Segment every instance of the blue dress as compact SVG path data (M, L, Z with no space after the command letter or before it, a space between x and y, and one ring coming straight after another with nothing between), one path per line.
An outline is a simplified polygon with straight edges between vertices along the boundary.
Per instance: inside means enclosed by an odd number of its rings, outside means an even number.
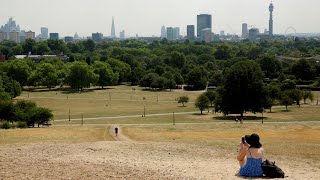
M256 158L248 157L247 160L246 164L240 168L240 173L239 171L240 176L251 177L262 177L263 175L262 166L261 168L262 158Z

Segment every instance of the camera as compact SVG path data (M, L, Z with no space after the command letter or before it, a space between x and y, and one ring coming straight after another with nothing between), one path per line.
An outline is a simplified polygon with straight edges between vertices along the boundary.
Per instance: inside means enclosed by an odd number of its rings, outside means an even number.
M246 143L245 139L246 138L242 137L242 142L243 144Z

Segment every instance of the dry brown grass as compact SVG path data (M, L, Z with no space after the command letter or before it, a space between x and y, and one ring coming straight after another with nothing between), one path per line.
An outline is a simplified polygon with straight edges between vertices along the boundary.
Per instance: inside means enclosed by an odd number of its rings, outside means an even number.
M272 156L313 160L317 161L320 160L320 153L319 149L320 145L320 123L312 123L297 123L293 124L289 123L247 124L232 124L228 123L212 124L185 125L155 126L128 126L123 129L124 133L131 138L140 141L150 141L173 142L197 144L200 146L211 146L220 150L223 155L230 154L235 155L238 149L241 137L247 134L256 133L260 135L262 144L263 144L268 156Z
M101 127L58 127L42 128L22 129L0 130L0 144L17 144L40 143L73 143L86 142L107 141L111 141L114 139L110 135L108 131L109 127L105 126L105 127L99 126Z

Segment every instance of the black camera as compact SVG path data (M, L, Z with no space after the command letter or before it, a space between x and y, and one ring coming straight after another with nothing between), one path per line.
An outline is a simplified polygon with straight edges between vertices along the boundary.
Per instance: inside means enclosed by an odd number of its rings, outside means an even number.
M242 143L245 144L246 142L244 137L242 137Z

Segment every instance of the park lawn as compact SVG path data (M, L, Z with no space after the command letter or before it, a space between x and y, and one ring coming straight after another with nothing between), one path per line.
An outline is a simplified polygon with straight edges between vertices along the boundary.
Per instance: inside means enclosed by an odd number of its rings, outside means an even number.
M142 115L145 107L146 113L150 114L174 112L188 112L197 110L194 106L194 102L196 98L201 92L169 91L164 91L154 92L142 90L136 86L137 90L132 90L132 86L116 86L112 88L101 90L91 90L87 92L80 93L70 93L67 91L51 91L29 92L23 92L21 96L15 99L27 99L34 101L40 106L46 107L52 110L55 119L67 119L69 116L69 108L70 110L71 118L81 118L82 113L84 117L103 117L108 116L131 115ZM183 107L174 100L181 95L186 95L190 98L190 102L186 104L186 107Z
M305 122L303 123L267 123L261 124L259 123L236 124L229 123L205 124L186 124L142 126L124 126L122 131L125 135L134 140L141 141L166 142L185 143L195 144L201 146L208 146L218 149L222 156L230 156L235 158L238 150L241 137L247 134L256 133L260 134L261 141L266 151L266 157L289 158L294 158L318 161L320 160L320 123Z
M0 130L0 144L21 144L38 143L36 144L43 143L75 143L86 142L107 141L113 141L113 139L109 133L109 126L102 126L96 127L92 126L88 127L81 127L77 126L73 127L71 126L69 127L60 127L38 128L20 129Z

